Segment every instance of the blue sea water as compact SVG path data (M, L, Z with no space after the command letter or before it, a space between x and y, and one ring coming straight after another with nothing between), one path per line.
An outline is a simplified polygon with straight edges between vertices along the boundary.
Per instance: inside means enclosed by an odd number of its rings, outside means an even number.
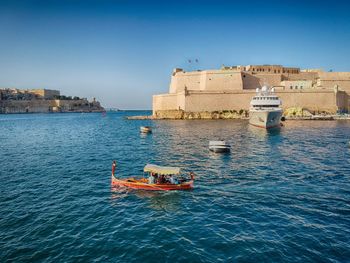
M350 262L350 149L347 144L350 139L350 121L288 121L282 129L269 132L251 127L244 120L153 121L147 120L137 121L125 120L125 115L142 115L150 112L109 112L105 118L100 114L50 114L0 115L0 262ZM110 187L112 159L118 160L117 175L121 177L141 175L143 166L148 163L179 166L187 173L193 170L197 175L194 190L185 192L152 192L118 189ZM232 154L215 154L208 151L208 140L225 139L232 145ZM139 134L140 125L153 125L153 134L145 136Z

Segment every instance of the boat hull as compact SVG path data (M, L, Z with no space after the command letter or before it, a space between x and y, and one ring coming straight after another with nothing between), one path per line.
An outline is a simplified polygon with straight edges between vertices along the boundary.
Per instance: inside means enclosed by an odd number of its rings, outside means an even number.
M127 179L118 179L114 176L112 174L111 182L112 186L127 187L127 188L154 191L161 191L182 190L189 190L193 189L193 180L180 184L149 184L145 181L147 180Z
M216 153L226 153L230 152L230 147L209 147L209 150Z
M141 127L140 128L140 132L143 133L152 133L152 129L149 127L143 126Z
M267 129L281 127L281 124L282 110L278 109L280 110L251 110L250 112L250 116L249 123L254 126Z

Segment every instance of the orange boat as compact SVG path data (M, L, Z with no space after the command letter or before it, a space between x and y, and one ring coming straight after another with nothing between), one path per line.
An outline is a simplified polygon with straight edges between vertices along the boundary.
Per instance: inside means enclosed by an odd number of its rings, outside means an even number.
M189 190L193 189L194 179L194 174L190 172L190 178L187 179L183 178L178 178L180 174L180 168L174 167L170 167L160 166L148 164L144 168L144 173L147 173L148 178L127 178L125 179L117 178L113 172L111 182L112 186L117 186L130 188L135 189L139 189L155 191L183 190Z

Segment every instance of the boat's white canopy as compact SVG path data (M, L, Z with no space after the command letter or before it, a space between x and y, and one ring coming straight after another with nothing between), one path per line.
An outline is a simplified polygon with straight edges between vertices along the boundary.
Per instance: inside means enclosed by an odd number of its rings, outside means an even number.
M180 174L180 168L177 167L161 166L151 164L147 164L144 168L144 172L151 172L163 175L175 175Z
M209 146L226 146L227 145L225 141L209 141Z

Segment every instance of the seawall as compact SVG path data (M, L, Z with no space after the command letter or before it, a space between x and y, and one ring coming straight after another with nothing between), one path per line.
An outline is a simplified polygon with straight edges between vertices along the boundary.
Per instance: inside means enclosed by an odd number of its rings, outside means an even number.
M191 116L196 115L206 118L218 112L244 112L249 111L251 98L255 95L255 91L252 90L248 91L213 92L202 91L189 91L173 94L153 95L153 115L157 118L171 118L178 119L182 114L184 119L186 114ZM294 91L283 90L276 92L282 101L282 106L284 110L292 108L303 108L313 114L325 113L326 114L336 114L341 108L340 106L348 99L348 95L344 91L322 90L306 90Z
M78 100L4 100L0 101L0 113L39 113L62 112L100 112L104 111L104 109L99 102L89 102L83 98Z

